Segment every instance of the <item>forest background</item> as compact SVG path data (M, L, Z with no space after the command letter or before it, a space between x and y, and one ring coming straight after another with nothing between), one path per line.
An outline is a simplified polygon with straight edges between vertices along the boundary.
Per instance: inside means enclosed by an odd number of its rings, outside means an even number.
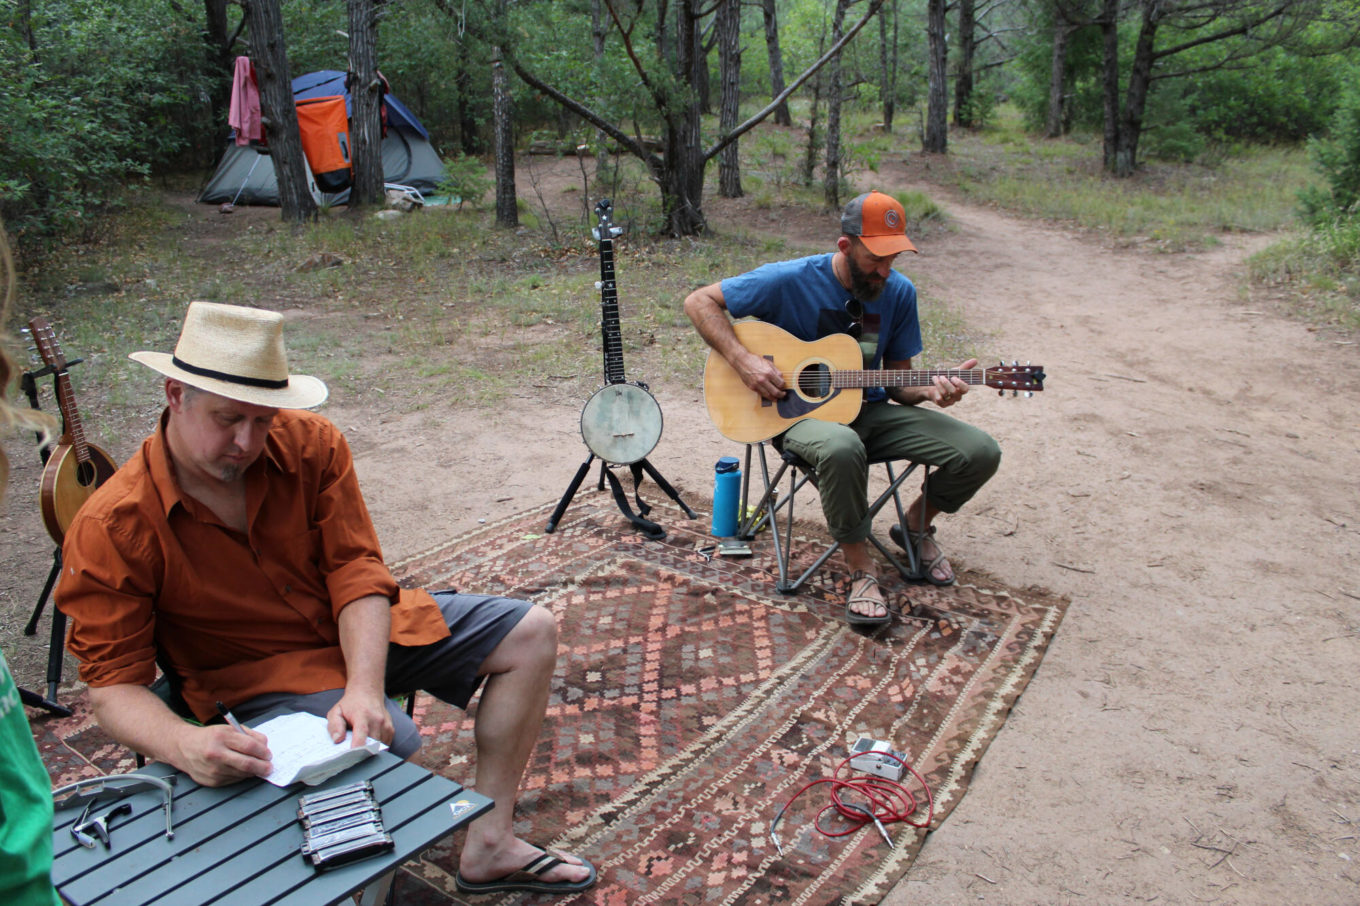
M288 77L319 69L348 69L372 89L376 69L427 125L447 161L449 190L474 203L494 189L498 225L517 226L514 151L534 148L592 155L601 189L639 194L629 207L650 232L678 236L704 233L703 184L715 169L720 196L810 188L832 210L843 202L854 174L872 171L886 150L910 138L926 152L948 154L949 128L985 130L1008 104L1021 113L1028 138L1093 137L1101 142L1075 174L1135 179L1154 161L1222 168L1262 147L1307 149L1315 184L1300 191L1298 213L1315 235L1306 261L1274 266L1273 277L1316 274L1303 282L1332 290L1353 277L1354 205L1360 192L1360 93L1355 46L1360 13L1343 0L669 0L658 2L507 0L204 0L198 5L158 0L0 0L0 211L27 267L61 245L104 233L105 221L153 178L207 174L223 148L233 58L248 53L261 73L286 219L313 220L315 206L286 192L299 159L290 104L269 105L271 90L287 91ZM357 120L377 119L376 104L355 106L356 205L382 201ZM797 112L799 132L771 138L751 133L760 124L792 125Z

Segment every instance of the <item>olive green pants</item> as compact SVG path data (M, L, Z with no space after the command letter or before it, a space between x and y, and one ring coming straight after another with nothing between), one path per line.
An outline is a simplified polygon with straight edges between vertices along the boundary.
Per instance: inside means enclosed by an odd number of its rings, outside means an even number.
M928 486L928 502L942 512L957 512L991 477L998 468L1001 453L997 442L987 433L931 407L876 402L864 404L858 417L848 426L808 418L796 424L774 440L777 448L794 453L815 468L824 515L832 538L844 544L864 541L870 533L872 520L868 513L868 477L870 460L903 459L934 467Z

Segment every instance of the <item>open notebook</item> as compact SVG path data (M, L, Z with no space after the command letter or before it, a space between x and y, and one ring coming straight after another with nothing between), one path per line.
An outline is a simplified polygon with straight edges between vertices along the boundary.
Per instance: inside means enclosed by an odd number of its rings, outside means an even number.
M252 728L266 735L272 756L272 771L265 779L278 786L285 787L297 782L312 785L318 784L361 760L388 748L386 744L369 737L363 746L351 747L352 730L340 743L333 742L328 731L326 718L307 713L296 712L275 717Z

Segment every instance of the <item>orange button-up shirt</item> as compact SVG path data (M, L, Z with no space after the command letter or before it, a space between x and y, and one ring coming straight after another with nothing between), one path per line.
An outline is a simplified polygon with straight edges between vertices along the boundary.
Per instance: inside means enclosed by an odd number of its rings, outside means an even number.
M174 475L164 435L167 411L156 433L81 508L66 533L56 604L73 622L67 647L80 662L80 678L93 687L123 684L149 685L155 679L157 650L183 682L183 697L200 720L213 716L217 699L231 707L266 692L310 693L343 686L347 675L336 621L344 605L376 593L393 601L390 641L406 645L429 644L450 634L434 599L424 591L399 589L384 562L343 435L326 418L302 410L279 410L262 453L245 474L248 531L244 535L228 527L209 508L182 491Z

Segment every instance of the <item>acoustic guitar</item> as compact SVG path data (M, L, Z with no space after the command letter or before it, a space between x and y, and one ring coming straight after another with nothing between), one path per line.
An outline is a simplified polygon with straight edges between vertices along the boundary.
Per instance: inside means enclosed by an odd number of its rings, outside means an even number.
M714 425L726 438L743 443L754 443L775 436L807 417L847 425L859 414L864 387L911 387L932 385L937 376L957 378L970 385L984 385L1002 391L1030 393L1043 390L1044 373L1041 366L1014 364L975 369L862 370L863 356L858 341L847 334L834 334L812 342L802 341L777 326L753 319L732 325L740 341L748 349L772 361L782 373L787 393L783 399L770 401L746 387L738 373L714 349L709 352L704 375L705 400Z
M624 375L622 344L613 253L613 238L622 231L612 223L612 202L604 198L596 206L598 225L593 232L599 246L601 273L602 332L605 386L595 392L583 407L580 423L582 437L589 450L605 462L622 465L634 463L644 459L656 446L662 434L662 415L659 405L644 384L627 381Z
M67 361L49 323L41 317L35 317L28 323L41 359L55 372L56 397L63 420L63 434L45 464L40 487L40 503L44 523L51 537L59 545L63 542L65 531L79 509L99 485L113 475L117 466L105 451L86 441L83 426L76 406L67 368Z

